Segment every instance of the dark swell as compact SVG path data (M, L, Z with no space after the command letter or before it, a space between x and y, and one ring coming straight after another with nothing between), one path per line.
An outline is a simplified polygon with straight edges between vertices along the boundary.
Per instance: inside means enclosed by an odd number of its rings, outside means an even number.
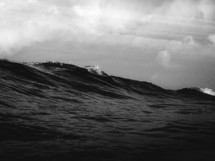
M74 65L55 62L37 63L22 63L12 62L5 60L0 60L0 160L43 160L63 161L72 160L162 160L214 160L215 129L215 97L202 93L200 89L196 88L186 88L179 90L167 90L148 82L137 81L104 74L100 75L94 72L92 73L85 69Z

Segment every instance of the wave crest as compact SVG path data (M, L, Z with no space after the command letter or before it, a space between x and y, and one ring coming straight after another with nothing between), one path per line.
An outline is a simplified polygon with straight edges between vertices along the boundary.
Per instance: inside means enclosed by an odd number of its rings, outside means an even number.
M204 93L210 95L215 96L215 92L211 89L207 88L201 88L200 90Z
M107 76L107 74L105 72L101 71L100 67L97 65L95 66L85 66L84 68L88 70L90 73L99 75L103 76Z
M215 99L215 92L208 88L201 89L197 88L186 88L179 90L167 90L160 87L151 83L133 80L109 75L102 71L97 64L97 66L90 66L80 67L70 64L55 62L28 63L22 63L12 62L5 60L0 60L0 72L1 74L0 85L7 86L2 80L5 80L13 82L13 86L21 88L20 84L23 85L23 91L26 91L27 88L37 86L43 87L46 89L53 88L57 88L69 90L75 92L92 93L96 93L101 95L110 97L115 98L133 98L140 95L150 97L163 97L167 98L171 97L186 97L193 98L193 96L201 98Z

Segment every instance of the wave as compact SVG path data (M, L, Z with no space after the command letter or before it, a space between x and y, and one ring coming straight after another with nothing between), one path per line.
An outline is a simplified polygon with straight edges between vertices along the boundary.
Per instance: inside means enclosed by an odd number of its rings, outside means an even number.
M12 62L7 60L0 60L0 128L1 126L0 139L1 145L0 150L0 154L3 159L12 160L42 160L71 160L76 156L78 160L104 160L104 154L111 159L107 160L151 160L152 153L160 152L161 156L160 160L173 160L177 159L174 154L182 155L180 151L184 151L184 156L191 152L190 159L198 153L205 157L205 151L204 147L214 147L214 141L215 131L214 127L215 119L215 97L205 93L212 90L196 88L185 88L177 90L168 90L148 82L139 81L113 76L101 71L99 67L95 66L80 67L70 64L55 62L25 63ZM212 151L210 154L214 156L214 148L208 149ZM163 151L167 157L172 156L171 158L164 158ZM200 148L195 151L196 146ZM180 160L184 160L183 156Z
M10 82L14 82L14 84L21 84L27 86L39 87L44 88L58 88L70 90L74 92L95 93L108 97L117 98L135 98L134 94L139 95L151 96L160 97L177 97L182 95L199 96L206 97L210 98L208 94L214 95L213 91L209 89L190 88L186 88L179 90L167 90L163 88L148 82L144 82L123 78L109 75L101 70L98 66L90 66L80 67L70 64L55 62L31 63L21 63L13 62L6 60L0 60L1 85L4 86L3 80ZM25 89L12 88L19 92L25 92ZM26 91L26 93L36 94L40 92L34 91Z

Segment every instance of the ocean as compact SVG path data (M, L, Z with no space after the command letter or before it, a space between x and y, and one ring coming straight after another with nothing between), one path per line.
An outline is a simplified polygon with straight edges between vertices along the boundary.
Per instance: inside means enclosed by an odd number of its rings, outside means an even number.
M0 161L7 161L85 161L135 161L141 160L148 161L152 160L167 161L215 161L215 96L204 93L200 88L187 88L176 90L168 90L148 82L139 81L112 76L92 67L80 67L70 64L66 64L57 62L35 63L23 63L13 62L6 60L0 60Z

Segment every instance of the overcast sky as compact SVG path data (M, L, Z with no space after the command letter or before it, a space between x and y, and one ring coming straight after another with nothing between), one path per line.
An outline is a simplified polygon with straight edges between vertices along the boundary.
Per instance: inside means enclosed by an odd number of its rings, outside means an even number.
M106 72L110 74L139 80L152 82L163 87L174 89L185 87L206 87L215 89L215 0L0 0L0 58L5 58L17 61L61 61L78 65L94 65L98 64Z

